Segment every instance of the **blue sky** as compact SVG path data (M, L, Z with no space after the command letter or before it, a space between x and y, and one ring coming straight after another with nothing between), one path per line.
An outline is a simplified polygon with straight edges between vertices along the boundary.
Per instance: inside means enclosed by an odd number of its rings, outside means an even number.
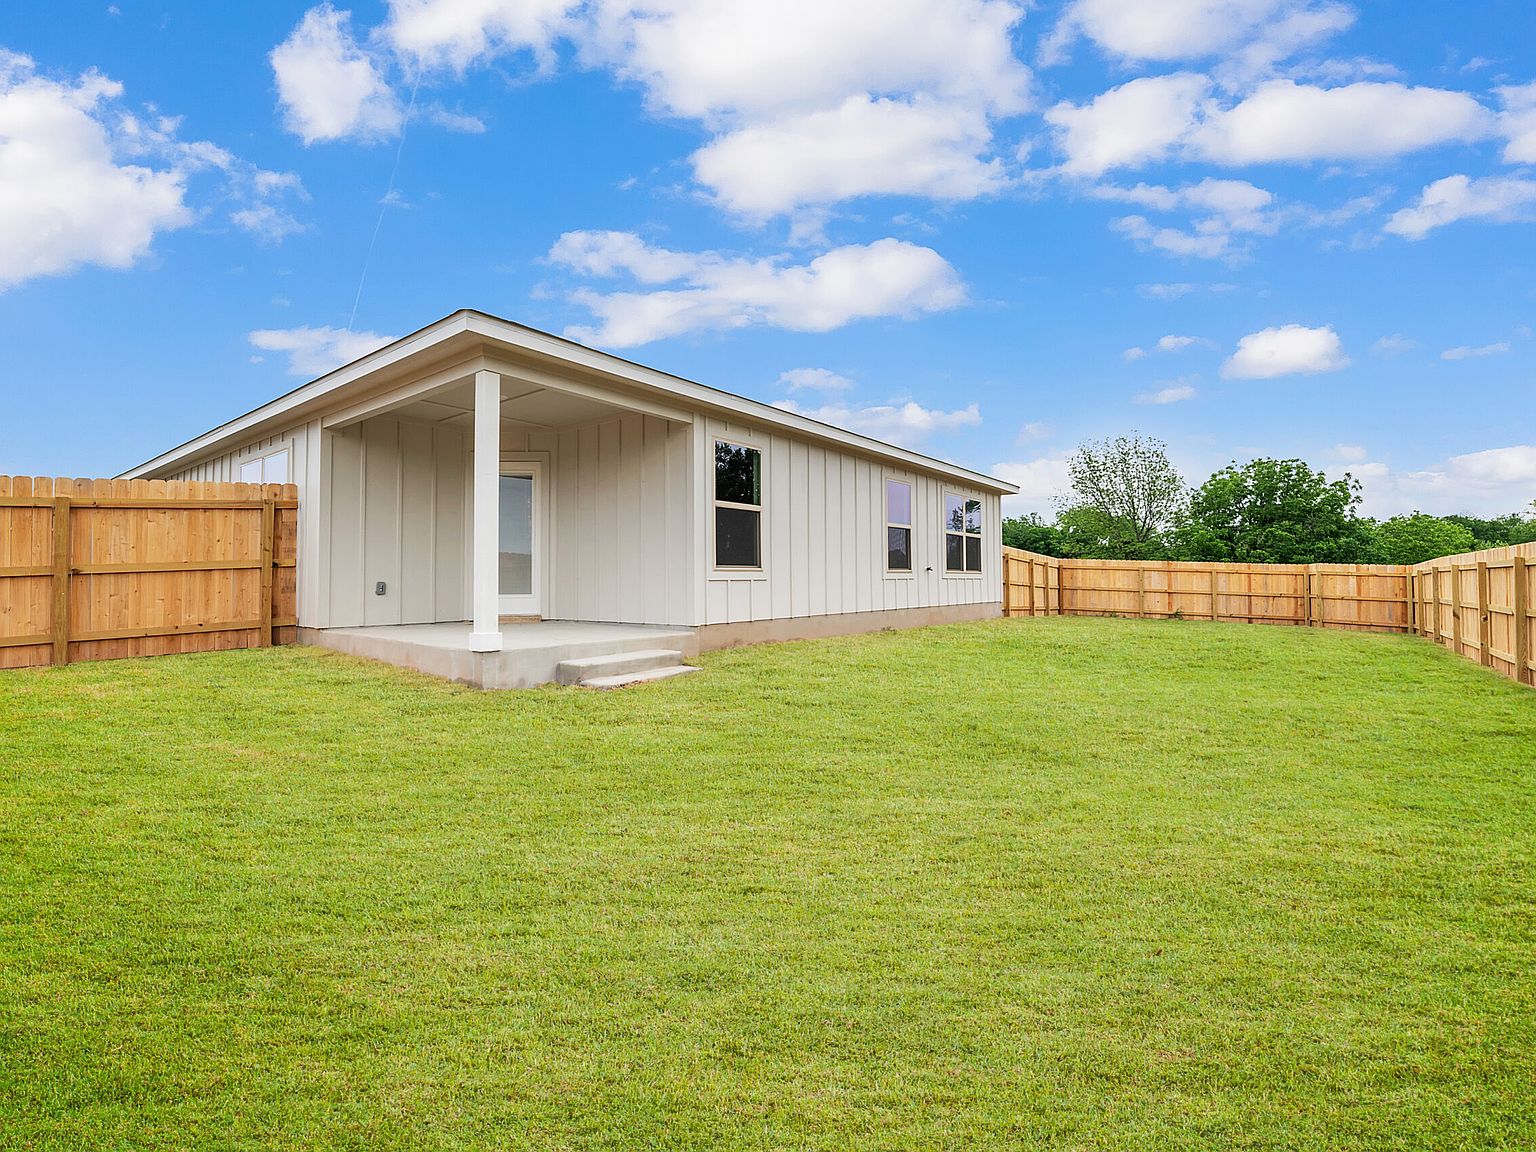
M0 14L0 383L0 472L110 475L398 335L467 305L571 336L689 378L797 409L1011 478L1024 488L1009 511L1048 510L1065 483L1064 455L1081 440L1137 430L1163 438L1192 483L1231 460L1282 454L1363 478L1369 512L1514 510L1536 498L1536 25L1526 0L1457 4L1355 0L1079 0L1030 6L994 0L648 0L522 0L397 0L351 7L117 2L8 5Z

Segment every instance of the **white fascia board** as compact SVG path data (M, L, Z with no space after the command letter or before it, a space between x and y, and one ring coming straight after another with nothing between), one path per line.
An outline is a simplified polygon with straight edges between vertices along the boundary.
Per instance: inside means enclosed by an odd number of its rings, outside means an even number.
M347 400L363 400L377 382L372 379L458 335L481 337L487 344L526 352L544 360L571 365L636 388L658 400L680 402L686 411L709 413L775 427L797 436L999 494L1017 493L1017 485L945 461L864 436L804 416L700 384L485 313L467 309L459 311L127 471L120 478L138 478L194 461L257 433L311 416L333 413Z
M684 401L698 410L781 428L802 437L887 461L900 463L918 471L947 477L996 494L1015 494L1019 490L1017 485L941 460L879 441L794 413L687 380L476 311L469 316L470 331L490 339L641 386Z

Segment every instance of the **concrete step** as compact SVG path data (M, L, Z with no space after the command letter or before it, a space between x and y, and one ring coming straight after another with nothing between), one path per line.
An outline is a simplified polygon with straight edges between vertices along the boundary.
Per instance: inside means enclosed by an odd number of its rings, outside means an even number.
M563 685L583 684L593 679L619 676L679 666L682 661L682 652L670 649L647 649L636 651L616 653L561 661L556 667L556 681Z
M699 671L697 667L686 665L656 668L638 672L596 677L582 681L579 686L592 689L609 689L666 679Z

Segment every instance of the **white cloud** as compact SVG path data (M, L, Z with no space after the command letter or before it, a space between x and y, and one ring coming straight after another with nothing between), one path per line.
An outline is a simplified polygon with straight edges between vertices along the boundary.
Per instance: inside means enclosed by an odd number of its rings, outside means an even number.
M1305 0L1159 0L1154 5L1142 0L1073 0L1043 46L1043 62L1055 62L1076 35L1086 36L1111 55L1130 61L1175 61L1230 54L1249 58L1250 64L1268 64L1351 25L1354 13L1342 4L1309 2Z
M1012 51L1012 30L1024 14L1021 6L1001 0L889 0L875 5L861 0L786 0L768 5L756 0L599 0L592 26L581 46L585 59L610 64L624 77L644 85L651 103L669 113L714 124L733 117L760 120L783 114L836 107L856 93L918 94L1011 113L1027 108L1030 74Z
M329 327L300 326L287 329L256 330L248 334L249 343L262 351L279 352L288 355L288 371L292 376L318 377L390 343L395 338L370 332L357 332Z
M1121 354L1122 359L1128 362L1136 362L1146 357L1148 353L1144 348L1138 346L1125 349Z
M1055 127L1058 146L1067 155L1062 169L1071 175L1098 176L1114 168L1136 166L1163 158L1188 137L1196 121L1197 112L1210 90L1210 80L1194 73L1176 73L1168 76L1142 77L1108 91L1082 106L1063 101L1045 112L1045 120Z
M1064 456L1049 456L1023 461L996 462L989 470L991 474L1018 485L1019 493L1003 497L1005 513L1009 515L1019 515L1031 512L1049 514L1053 511L1057 498L1072 489L1067 460Z
M1461 346L1448 349L1441 353L1441 359L1451 361L1505 354L1511 351L1511 345L1507 342L1500 342L1482 346Z
M1331 327L1310 328L1292 324L1268 329L1241 337L1236 352L1222 365L1221 376L1230 379L1267 379L1296 374L1311 375L1341 370L1351 363L1344 352L1340 338Z
M1497 90L1505 109L1499 118L1500 130L1508 140L1502 157L1509 163L1536 164L1536 82L1518 87L1504 87Z
M1417 342L1403 334L1391 334L1378 339L1372 347L1373 353L1387 357L1394 357L1405 353L1417 347Z
M327 3L309 10L287 39L269 53L286 126L307 144L344 138L379 139L394 135L403 123L403 111L376 62L359 47L350 30L350 13L340 12Z
M194 217L185 201L185 173L117 162L114 143L103 121L104 106L122 95L122 86L92 72L64 84L37 77L30 58L0 52L0 290L34 277L68 272L86 263L125 269L147 255L156 234L190 225Z
M1047 439L1052 435L1052 429L1047 423L1036 421L1031 421L1022 425L1016 437L1016 443L1021 445Z
M1232 107L1224 108L1210 96L1211 84L1205 76L1184 72L1168 76L1139 78L1105 93L1084 105L1058 104L1046 113L1065 157L1061 169L1070 175L1098 176L1114 168L1136 167L1169 157L1234 166L1283 162L1384 160L1442 144L1472 142L1486 137L1495 128L1492 114L1467 93L1387 82L1360 82L1327 89L1280 78L1265 82Z
M950 411L926 408L912 401L896 404L854 408L835 404L812 408L801 407L790 400L775 402L774 407L889 442L906 445L917 445L934 434L979 425L981 420L978 406L973 403L961 409Z
M1392 83L1362 82L1334 88L1321 88L1279 79L1266 82L1232 109L1208 115L1190 143L1197 154L1217 162L1231 164L1386 159L1441 144L1474 141L1488 135L1492 117L1475 99L1464 93Z
M1140 394L1133 398L1135 403L1147 405L1164 405L1192 399L1196 394L1196 390L1192 384L1174 382L1156 390Z
M858 95L850 96L838 106L752 124L717 138L691 157L698 178L725 208L756 219L789 213L808 205L827 205L866 195L912 195L938 200L968 200L1003 188L1006 176L999 160L980 158L990 145L991 129L984 109L922 98L909 102Z
M803 264L787 264L785 257L762 259L729 258L713 252L681 253L651 248L625 233L562 235L548 256L550 260L593 275L628 273L644 284L681 283L681 287L645 291L598 292L583 288L571 296L598 318L598 326L571 326L565 333L572 338L613 347L627 347L694 331L730 329L765 324L797 331L825 332L862 318L911 315L954 308L965 302L965 289L956 270L935 251L892 238L835 248ZM594 234L608 238L594 243Z
M1155 226L1145 216L1133 215L1119 218L1111 223L1114 229L1140 245L1153 248L1181 257L1219 258L1229 254L1231 242L1230 232L1186 232L1176 228Z
M785 371L778 377L778 383L787 387L792 392L807 390L815 391L834 392L846 391L854 388L854 382L846 377L824 368L799 368Z
M0 50L0 291L37 276L64 274L84 265L126 269L147 256L157 235L186 227L208 213L191 203L195 183L209 176L217 178L218 190L209 197L230 210L235 225L274 239L298 225L275 205L287 197L303 197L303 187L294 175L263 171L209 142L181 140L177 118L136 113L123 103L124 86L93 71L68 81L39 76L31 58Z
M1189 347L1202 342L1201 338L1188 336L1170 334L1162 337L1157 341L1157 346L1160 351L1169 352L1181 351Z
M1385 231L1412 240L1421 240L1433 229L1464 219L1475 219L1493 222L1513 222L1536 218L1536 180L1508 177L1471 178L1465 175L1454 175L1434 182L1424 188L1416 205L1396 212L1385 225Z
M1434 514L1470 513L1476 515L1500 515L1515 511L1528 511L1536 486L1536 445L1515 445L1457 455L1418 470L1398 471L1382 465L1365 465L1353 470L1365 480L1364 509L1369 515L1382 516L1421 510Z
M390 15L382 34L401 55L409 57L418 68L446 67L461 73L472 64L501 54L531 51L542 69L551 67L554 41L566 30L570 14L581 5L562 0L389 0Z
M1350 463L1364 462L1369 455L1368 450L1363 446L1340 443L1335 445L1332 450L1333 457L1341 462Z
M385 79L388 64L433 83L518 56L530 59L538 75L555 71L562 41L573 45L578 62L639 86L653 112L699 124L713 139L692 157L698 179L724 207L754 218L790 215L864 195L913 195L945 200L968 199L993 191L1006 180L1001 161L991 155L994 121L1029 109L1031 73L1013 53L1013 32L1026 6L1009 0L786 0L589 0L389 0L390 17L359 45L344 14L325 4L311 10L273 57L286 117L305 140L385 137L400 127L399 103Z

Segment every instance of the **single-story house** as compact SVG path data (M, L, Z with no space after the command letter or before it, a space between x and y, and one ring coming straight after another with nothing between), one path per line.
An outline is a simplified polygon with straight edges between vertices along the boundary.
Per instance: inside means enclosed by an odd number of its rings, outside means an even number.
M148 461L126 477L296 484L299 490L298 619L301 640L407 664L489 687L552 680L558 660L639 650L691 652L728 645L992 617L1001 614L1000 497L1017 489L1004 481L655 370L477 311L461 310Z

